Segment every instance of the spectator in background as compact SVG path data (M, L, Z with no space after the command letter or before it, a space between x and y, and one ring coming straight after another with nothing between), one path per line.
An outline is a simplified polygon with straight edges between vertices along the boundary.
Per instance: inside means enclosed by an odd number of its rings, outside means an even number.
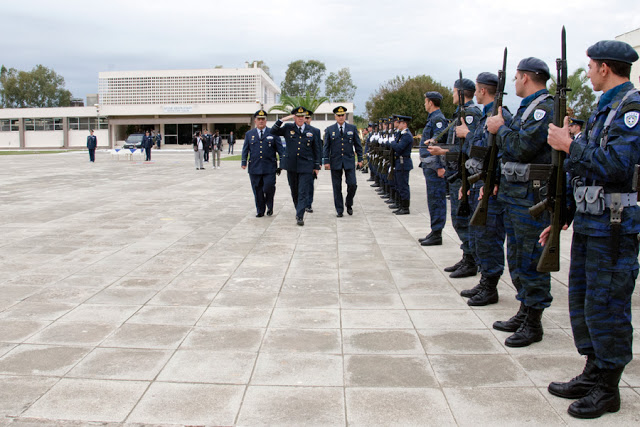
M196 170L204 170L203 162L205 149L203 139L201 136L200 132L197 132L193 138L192 141L194 152L194 157Z
M147 129L143 138L142 143L142 148L144 148L145 152L145 161L150 161L151 159L151 149L153 145L153 139L150 135L150 133Z
M234 145L236 141L233 131L231 131L229 135L228 145L229 144L228 150L228 154L233 154L234 152Z
M161 149L161 145L162 137L160 132L158 132L155 136L155 142L157 146L157 149Z
M204 162L208 162L209 160L209 152L211 151L212 147L212 136L208 130L209 129L205 129L203 134L204 154Z
M94 129L90 129L90 134L87 138L87 146L89 153L90 158L90 162L95 162L95 152L97 145L97 138L94 134Z
M220 163L222 146L222 140L219 134L219 131L216 130L214 135L212 145L213 143L213 153L214 151L212 162L214 170L216 167L216 158L217 160L217 168L221 167Z

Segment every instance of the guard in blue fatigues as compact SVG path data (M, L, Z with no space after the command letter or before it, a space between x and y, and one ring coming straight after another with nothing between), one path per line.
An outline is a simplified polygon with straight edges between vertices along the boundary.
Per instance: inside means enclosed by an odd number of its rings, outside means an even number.
M286 146L284 156L280 166L287 170L287 175L296 212L296 220L298 225L303 226L305 209L308 205L309 188L313 183L313 175L319 172L321 159L322 143L317 134L305 125L306 108L300 106L293 109L290 116L277 120L271 129L271 133L285 138ZM284 123L282 122L295 116L295 123Z
M425 178L428 207L431 231L426 237L418 240L422 246L442 245L442 239L441 234L446 222L446 182L444 176L445 168L440 156L432 156L427 149L430 141L439 142L447 133L443 133L449 123L440 109L443 96L438 92L433 91L425 93L425 108L428 114L427 121L423 131L419 147L420 163ZM439 136L438 141L434 139Z
M338 106L333 111L337 122L325 129L323 149L323 163L326 170L331 170L334 204L338 217L342 217L345 205L348 214L353 215L352 205L357 188L357 183L355 171L356 160L360 168L362 165L363 157L361 140L356 126L346 123L346 107ZM347 188L346 200L343 200L342 191L342 177L344 171Z
M395 177L396 187L400 200L401 206L392 213L399 215L403 215L410 214L410 195L409 176L410 172L413 168L411 153L413 145L413 136L408 128L408 124L412 119L411 117L402 115L394 115L395 122L399 131L399 139L395 140L391 146L394 153L395 165Z
M549 223L548 211L537 219L530 215L529 208L541 200L540 189L546 186L546 180L528 179L531 164L551 164L551 150L546 142L549 124L553 121L553 99L545 86L550 77L548 65L538 58L524 58L518 65L515 80L516 94L522 98L521 104L508 127L501 113L486 120L488 131L497 135L496 140L500 148L502 168L498 197L505 205L504 223L508 239L515 243L507 246L507 255L512 282L518 291L517 298L521 303L518 313L507 321L498 321L493 324L494 329L515 333L505 340L505 345L512 347L523 347L542 340L543 334L541 319L543 310L551 305L550 274L537 272L537 265L543 249L538 242L539 235Z
M146 131L144 138L143 136L142 145L143 149L144 147L145 153L145 161L150 161L151 159L151 150L153 146L153 138L150 136L149 131Z
M87 138L87 146L89 153L90 158L90 162L95 162L95 151L97 147L97 138L94 134L94 129L90 129L90 134Z
M570 138L567 119L563 128L550 126L548 142L555 149L568 153L566 165L574 187L573 192L576 208L569 275L569 308L574 341L579 353L587 358L583 373L566 383L554 382L549 385L548 391L557 396L578 400L569 406L568 413L577 418L596 418L608 412L617 412L620 407L619 381L626 365L632 360L632 344L631 301L638 273L638 234L640 230L640 209L637 204L638 190L634 170L640 162L640 94L629 80L631 65L638 60L638 53L629 45L620 41L600 41L586 50L590 59L587 73L595 90L603 92L583 134L574 140Z
M157 149L161 149L161 145L162 137L159 131L155 136L155 141L157 148Z
M315 187L315 183L317 180L317 175L314 174L313 179L312 185L310 186L309 193L309 198L308 205L305 210L305 211L309 213L313 213L313 208L312 208L314 197ZM305 117L305 123L311 131L315 133L318 139L321 140L321 134L319 129L315 127L311 126L311 120L313 112L307 110L307 114Z
M277 155L282 159L284 152L280 137L271 134L270 129L266 127L267 117L267 112L261 109L254 114L255 128L246 133L242 153L241 167L245 169L248 164L248 170L254 195L257 213L255 217L264 217L266 207L266 215L270 217L273 213L273 204L276 187Z
M472 288L461 291L461 296L469 298L467 302L469 306L483 306L499 302L497 286L504 269L504 245L506 232L504 226L504 204L492 195L488 199L487 218L486 225L477 227L470 225L470 232L471 246L475 248L476 257L480 265L481 278L478 284ZM481 173L483 169L484 157L472 157L471 147L488 147L489 135L485 127L486 121L493 111L496 92L498 84L498 75L484 71L477 76L475 95L477 102L483 105L483 113L473 133L464 122L456 127L456 135L460 138L465 138L463 149L469 157L465 165L469 176ZM475 211L479 202L480 190L484 185L484 181L480 180L471 185L469 197L471 212ZM511 122L512 117L507 108L503 106L502 113L507 125Z

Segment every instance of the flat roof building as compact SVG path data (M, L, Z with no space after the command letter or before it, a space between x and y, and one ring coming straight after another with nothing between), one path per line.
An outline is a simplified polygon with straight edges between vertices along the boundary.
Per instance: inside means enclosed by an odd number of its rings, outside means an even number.
M625 42L632 46L640 56L640 28L615 37L615 39L620 41ZM630 79L637 89L640 89L640 61L636 61L632 66Z
M267 110L279 101L280 90L269 76L255 62L251 68L247 62L246 68L223 68L184 70L111 71L98 73L98 95L87 96L87 107L0 109L0 148L65 148L84 147L89 129L94 128L100 147L119 147L128 135L148 130L161 133L164 144L189 144L194 133L205 129L219 131L224 138L231 130L241 135L253 126L253 113L262 106ZM313 125L323 130L334 121L332 111L338 103L323 103L315 113ZM273 124L277 118L286 114L268 114L268 125ZM352 121L353 103L343 103L350 112L346 120Z

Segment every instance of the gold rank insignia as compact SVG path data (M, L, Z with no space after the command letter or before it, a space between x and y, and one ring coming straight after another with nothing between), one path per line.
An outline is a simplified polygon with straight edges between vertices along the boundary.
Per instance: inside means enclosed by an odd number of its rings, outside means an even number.
M341 107L340 106L337 110L337 112L338 114L343 113L345 112L343 108Z

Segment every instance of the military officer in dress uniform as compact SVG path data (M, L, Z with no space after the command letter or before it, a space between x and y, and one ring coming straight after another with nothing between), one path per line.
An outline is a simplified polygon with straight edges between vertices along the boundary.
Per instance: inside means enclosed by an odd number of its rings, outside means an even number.
M595 91L602 91L597 107L587 122L585 133L574 140L570 137L567 118L562 129L550 124L548 142L554 149L568 153L567 169L572 178L576 208L569 275L569 308L574 341L579 353L587 358L583 373L566 383L552 382L548 388L550 393L560 397L578 400L569 406L568 413L577 418L596 418L608 412L618 412L620 405L619 382L625 367L632 359L632 343L631 302L639 267L638 263L640 222L640 209L637 204L637 189L633 182L634 168L640 161L640 94L630 81L631 64L638 60L638 53L629 45L620 41L601 41L588 48L587 54L590 58L587 74ZM548 236L548 228L540 238L543 243Z
M438 91L425 92L425 109L428 114L426 124L423 131L419 147L420 159L420 166L423 170L426 186L428 208L430 219L430 232L426 237L418 240L422 246L442 245L442 240L441 234L446 222L446 186L444 165L439 156L432 156L427 149L430 142L434 142L434 138L441 134L447 127L448 121L440 109L443 97Z
M528 180L527 176L532 164L550 164L552 151L546 142L549 124L553 118L553 99L545 86L550 77L548 65L541 60L531 57L520 60L515 77L516 95L523 98L516 114L510 124L506 124L502 112L486 119L487 131L495 134L501 155L502 169L498 197L505 205L504 223L508 241L514 242L507 245L507 255L512 282L517 291L517 298L521 304L518 313L506 321L494 322L493 329L514 333L504 341L506 346L513 347L523 347L542 340L543 334L541 319L544 309L550 306L552 299L550 288L550 274L537 272L537 265L543 249L538 243L538 236L550 222L548 212L535 219L529 212L529 208L540 201L540 189L547 184L544 180Z
M569 130L570 134L573 139L577 139L581 134L585 123L584 120L579 119L575 118L571 118L569 122Z
M267 118L267 112L262 109L253 114L256 127L246 133L242 153L241 167L248 170L254 195L257 212L256 217L263 217L266 209L266 215L270 217L273 213L273 204L275 192L277 161L276 154L282 159L284 152L280 137L272 135L270 131L266 126Z
M399 133L399 139L395 140L391 147L394 152L395 164L395 175L396 189L398 193L400 201L400 207L396 210L392 212L397 215L403 215L410 214L410 195L409 176L410 172L413 168L413 164L411 158L411 152L413 145L413 136L408 128L408 124L412 119L411 117L402 115L395 115L394 120Z
M149 131L146 131L142 141L142 147L144 148L145 152L145 161L150 161L151 159L151 150L154 144L153 139L150 135Z
M286 146L284 157L281 163L282 168L286 169L292 197L296 212L296 221L299 226L303 226L305 209L308 205L308 196L310 187L313 183L313 175L319 173L322 151L321 141L315 132L309 129L305 123L306 109L300 106L293 109L290 115L276 121L270 130L273 135L285 137ZM294 117L295 123L282 123Z
M317 180L317 174L312 177L314 178L309 190L309 200L308 205L305 210L308 213L313 213L313 209L312 206L314 197L315 187L315 183ZM320 131L318 128L311 126L312 114L314 113L308 110L307 109L307 114L305 117L305 123L311 131L315 133L318 139L321 140L321 136Z
M94 129L90 129L90 134L87 138L87 146L89 153L90 158L90 162L95 162L95 152L97 145L97 138L94 134Z
M323 160L325 170L331 170L334 204L338 217L342 217L346 203L346 210L349 215L353 215L353 201L357 188L357 183L355 171L355 161L357 161L358 167L362 167L363 157L361 140L356 126L346 123L346 107L338 106L333 111L337 123L326 128L324 133ZM343 170L347 187L346 201L342 199L342 180ZM354 151L357 159L354 159Z
M478 270L475 247L470 237L469 223L470 215L459 211L462 182L458 162L458 156L465 141L455 135L457 127L459 121L463 122L471 132L475 131L482 115L480 109L472 103L475 92L475 83L469 79L459 79L454 83L453 100L456 106L459 102L459 92L463 92L464 106L458 105L453 121L456 125L449 130L447 144L452 148L443 149L437 145L430 146L428 149L431 154L452 156L454 160L446 161L446 176L449 181L449 195L452 223L457 234L462 243L460 247L463 252L462 260L453 265L445 268L444 272L449 272L451 278L462 278L476 275ZM464 107L464 117L460 120L458 119Z

